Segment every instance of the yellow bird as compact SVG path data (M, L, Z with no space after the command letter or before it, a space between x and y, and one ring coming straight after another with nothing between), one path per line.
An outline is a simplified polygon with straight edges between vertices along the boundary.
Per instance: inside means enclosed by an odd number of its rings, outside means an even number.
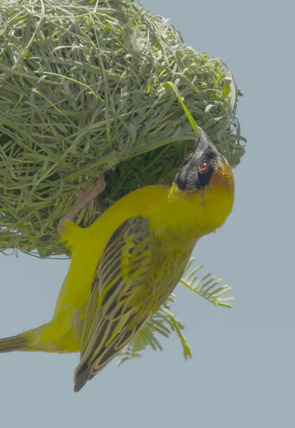
M153 185L140 188L124 196L103 213L93 224L83 229L71 221L64 221L60 234L71 251L71 262L68 273L62 285L52 320L46 324L18 335L0 340L0 352L15 351L80 352L80 362L75 372L75 391L79 391L87 381L94 377L135 335L165 301L178 283L195 245L199 238L214 231L222 225L231 211L234 197L234 182L231 169L225 158L218 152L205 133L201 129L195 151L189 155L180 168L171 186Z

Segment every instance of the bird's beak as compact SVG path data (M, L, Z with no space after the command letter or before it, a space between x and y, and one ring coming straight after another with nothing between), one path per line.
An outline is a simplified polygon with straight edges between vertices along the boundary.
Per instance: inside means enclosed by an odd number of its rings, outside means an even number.
M212 151L217 153L217 150L213 143L211 141L207 134L199 127L198 126L199 135L196 140L195 148L194 151L194 155L197 157L207 149L210 148Z

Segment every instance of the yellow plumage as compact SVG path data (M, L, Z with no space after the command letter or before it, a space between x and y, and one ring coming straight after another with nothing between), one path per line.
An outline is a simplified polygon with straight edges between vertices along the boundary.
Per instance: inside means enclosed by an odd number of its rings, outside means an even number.
M53 352L81 352L81 358L75 377L77 391L110 361L152 315L167 298L178 282L197 240L202 236L211 232L222 225L231 210L233 202L233 179L231 170L224 158L217 151L202 131L197 149L180 170L172 186L147 186L132 192L119 200L105 212L88 228L81 228L71 221L66 221L60 234L71 251L71 264L58 298L53 318L49 323L14 337L0 340L0 352L15 350L35 350Z

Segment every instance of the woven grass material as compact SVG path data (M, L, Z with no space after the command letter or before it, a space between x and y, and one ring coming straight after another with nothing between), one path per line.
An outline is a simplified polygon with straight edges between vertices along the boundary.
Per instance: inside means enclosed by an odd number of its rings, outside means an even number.
M188 109L196 121L211 137L233 166L237 164L244 151L235 114L238 93L229 69L223 61L209 58L206 53L198 53L184 44L178 31L164 19L150 15L148 11L132 2L117 1L92 2L88 1L19 0L0 2L0 201L1 210L0 251L15 248L30 253L35 250L39 256L64 255L65 249L56 231L57 221L77 203L73 190L89 188L99 173L105 172L107 187L99 199L105 207L136 187L154 183L170 183L178 166L195 140L195 135L175 94L166 83L171 82L176 85ZM95 202L82 212L77 221L82 226L90 225L99 213L99 205Z

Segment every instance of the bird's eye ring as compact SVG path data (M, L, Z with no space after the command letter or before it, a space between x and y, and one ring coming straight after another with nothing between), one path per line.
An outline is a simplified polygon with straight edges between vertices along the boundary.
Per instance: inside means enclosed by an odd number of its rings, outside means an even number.
M204 162L199 166L199 172L202 174L204 174L208 172L209 168L209 167L208 163Z

